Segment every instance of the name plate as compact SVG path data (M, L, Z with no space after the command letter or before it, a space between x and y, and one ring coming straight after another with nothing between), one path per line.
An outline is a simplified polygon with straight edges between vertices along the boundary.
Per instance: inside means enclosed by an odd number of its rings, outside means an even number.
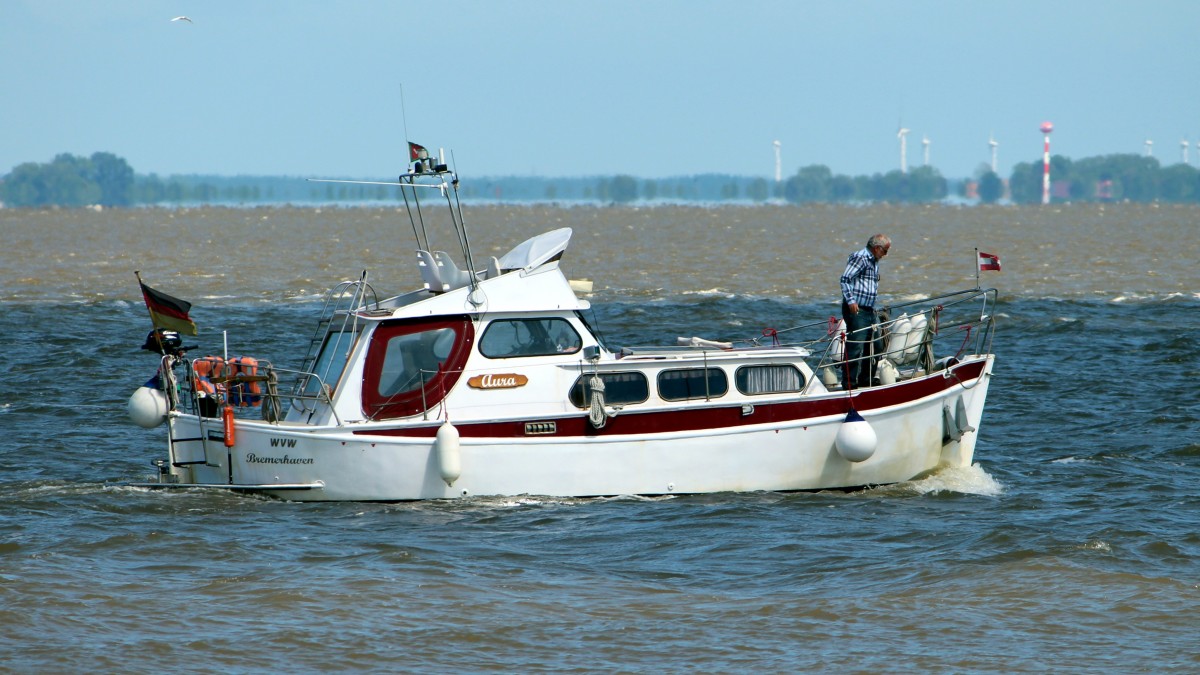
M528 378L521 374L486 374L473 377L468 380L468 385L473 388L482 389L490 389L513 388L522 387L528 383Z

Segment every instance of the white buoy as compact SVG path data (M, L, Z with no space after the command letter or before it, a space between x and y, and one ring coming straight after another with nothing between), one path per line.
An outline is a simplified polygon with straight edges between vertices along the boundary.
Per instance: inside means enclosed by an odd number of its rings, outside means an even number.
M461 476L460 441L460 435L457 429L447 420L437 431L434 447L437 459L440 476L450 487Z
M138 426L148 429L156 427L165 422L169 407L167 398L161 390L149 387L141 386L131 396L128 402L128 413L132 421Z
M868 422L855 410L851 409L846 416L838 431L835 441L835 445L838 452L845 460L852 462L862 462L872 457L877 445L877 435Z

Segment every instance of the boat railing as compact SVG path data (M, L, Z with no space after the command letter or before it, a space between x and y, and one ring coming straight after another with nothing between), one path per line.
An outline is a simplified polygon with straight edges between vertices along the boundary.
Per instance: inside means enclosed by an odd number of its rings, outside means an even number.
M236 417L248 419L257 415L267 422L278 422L284 419L289 409L295 407L312 411L321 403L331 408L333 389L317 373L277 367L267 360L257 358L251 369L236 359L223 359L212 355L184 361L184 374L182 380L175 379L175 407L182 412L205 417L218 417L226 406L232 408ZM286 381L314 383L319 386L309 387L312 391L282 393L287 387L280 388L280 379ZM334 410L335 422L341 424Z
M847 347L857 343L863 347L862 356L854 360L885 368L895 367L897 379L904 379L939 369L968 354L990 354L994 327L994 311L998 293L996 289L971 289L942 295L890 304L880 309L869 337L859 338L846 334L844 322L836 315L825 320L783 329L766 328L761 336L742 341L754 346L792 346L806 349L816 356L816 370L822 374L827 385L839 383L852 362L846 362Z
M997 297L997 289L972 289L939 296L888 305L877 312L877 321L867 337L857 338L846 333L844 323L833 317L822 324L826 333L804 344L820 357L817 366L827 384L840 382L856 360L872 368L874 383L887 382L886 371L891 368L894 379L904 379L944 369L966 356L990 354L994 330L994 309ZM862 356L848 362L845 357L855 343L862 346Z

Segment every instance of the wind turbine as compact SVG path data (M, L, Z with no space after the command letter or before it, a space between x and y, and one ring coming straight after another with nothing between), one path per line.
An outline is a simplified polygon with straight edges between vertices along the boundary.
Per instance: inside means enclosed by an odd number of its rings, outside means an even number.
M926 137L928 136L923 136L922 142L923 148L923 166L928 167L930 163L930 149L931 141Z
M1145 156L1150 157L1153 155L1153 142L1151 139L1147 139L1144 144L1145 148Z
M780 184L782 175L781 170L781 142L776 139L773 143L775 154L775 182Z
M901 126L898 130L897 136L900 143L900 167L901 173L907 173L906 152L906 137L910 130Z
M991 169L992 173L997 173L997 154L998 142L994 140L993 134L989 134L989 140L988 144L991 152Z
M1181 151L1181 159L1182 163L1186 165L1189 164L1188 151L1189 146L1189 142L1185 139L1180 141Z
M1054 127L1050 121L1046 121L1041 124L1039 128L1044 137L1043 174L1042 204L1046 205L1050 203L1050 135L1053 131Z

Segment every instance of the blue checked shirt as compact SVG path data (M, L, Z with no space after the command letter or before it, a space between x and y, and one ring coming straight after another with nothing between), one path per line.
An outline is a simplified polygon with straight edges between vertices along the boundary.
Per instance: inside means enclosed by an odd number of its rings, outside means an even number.
M861 307L873 308L876 301L878 292L879 272L878 262L868 248L864 248L851 254L848 259L846 268L840 279L841 290L843 299L847 304L856 303Z

